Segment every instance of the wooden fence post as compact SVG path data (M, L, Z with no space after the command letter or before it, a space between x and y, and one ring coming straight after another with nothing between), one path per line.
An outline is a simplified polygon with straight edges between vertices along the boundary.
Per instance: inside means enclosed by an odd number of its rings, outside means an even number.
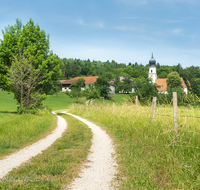
M178 115L177 100L177 92L173 92L173 110L174 124L174 128L176 135L178 132Z
M113 103L113 117L114 115L114 109L115 103Z
M102 113L102 105L100 105L101 111Z
M107 111L108 113L108 108L109 104L107 102Z
M138 113L138 96L136 96L136 110Z
M88 110L88 103L86 103L86 110Z
M95 104L96 106L96 112L97 110L97 103Z
M155 117L156 109L156 105L157 97L153 97L152 104L152 111L151 118L151 122L152 124Z

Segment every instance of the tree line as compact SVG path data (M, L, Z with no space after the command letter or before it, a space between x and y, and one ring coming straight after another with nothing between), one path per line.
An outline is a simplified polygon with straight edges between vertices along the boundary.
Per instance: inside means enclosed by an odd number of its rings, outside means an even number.
M88 60L72 59L63 58L62 60L64 64L64 66L62 70L63 74L63 79L69 79L78 76L103 76L109 81L115 79L115 83L118 87L119 83L119 76L122 76L126 78L128 84L129 79L143 81L148 78L149 68L149 64L144 65L140 64L136 63L138 62L125 64L126 63L117 63L115 60L103 62L94 60L92 61ZM200 95L200 67L196 66L191 66L184 69L179 62L177 65L172 66L162 65L159 63L156 64L157 74L157 78L167 78L168 74L175 71L183 78L188 88L188 90L195 94L199 97ZM117 89L119 92L123 87Z

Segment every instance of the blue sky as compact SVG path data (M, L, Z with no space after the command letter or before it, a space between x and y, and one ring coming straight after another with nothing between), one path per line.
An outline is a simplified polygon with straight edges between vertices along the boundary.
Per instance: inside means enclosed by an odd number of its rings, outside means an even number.
M200 64L200 0L104 0L26 0L7 0L1 2L0 11L0 29L3 30L5 25L6 26L15 24L15 19L18 18L22 20L23 24L26 24L30 18L50 35L50 49L61 58L72 58L87 59L101 61L114 60L119 63L137 63L147 64L151 56L152 49L156 60L162 65L176 65L179 63L185 68L193 65L198 67ZM0 33L0 39L3 38L2 33Z

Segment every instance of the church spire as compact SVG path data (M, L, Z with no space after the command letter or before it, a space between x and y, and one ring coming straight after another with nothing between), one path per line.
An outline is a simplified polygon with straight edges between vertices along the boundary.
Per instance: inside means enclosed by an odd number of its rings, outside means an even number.
M149 78L151 78L153 83L156 83L157 76L156 71L156 65L155 67L156 61L153 56L153 49L152 51L152 55L150 60L149 61L150 66L149 69Z
M149 61L150 67L155 67L156 61L153 56L153 49L152 52L152 56L150 60Z

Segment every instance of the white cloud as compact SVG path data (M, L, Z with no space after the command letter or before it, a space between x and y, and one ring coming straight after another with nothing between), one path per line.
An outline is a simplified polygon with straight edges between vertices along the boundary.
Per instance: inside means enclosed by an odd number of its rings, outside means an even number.
M103 22L95 22L97 23L92 23L93 26L95 26L99 28L105 28L105 23Z
M105 23L102 21L88 22L84 21L82 18L78 18L80 19L70 20L70 21L76 24L83 26L93 27L98 28L105 28Z
M78 19L73 21L79 25L81 25L85 26L86 24L82 19Z
M176 29L170 30L170 34L171 33L175 35L179 35L183 33L183 29L178 28Z
M133 27L123 26L119 26L115 27L116 29L126 31L135 31L137 30Z

